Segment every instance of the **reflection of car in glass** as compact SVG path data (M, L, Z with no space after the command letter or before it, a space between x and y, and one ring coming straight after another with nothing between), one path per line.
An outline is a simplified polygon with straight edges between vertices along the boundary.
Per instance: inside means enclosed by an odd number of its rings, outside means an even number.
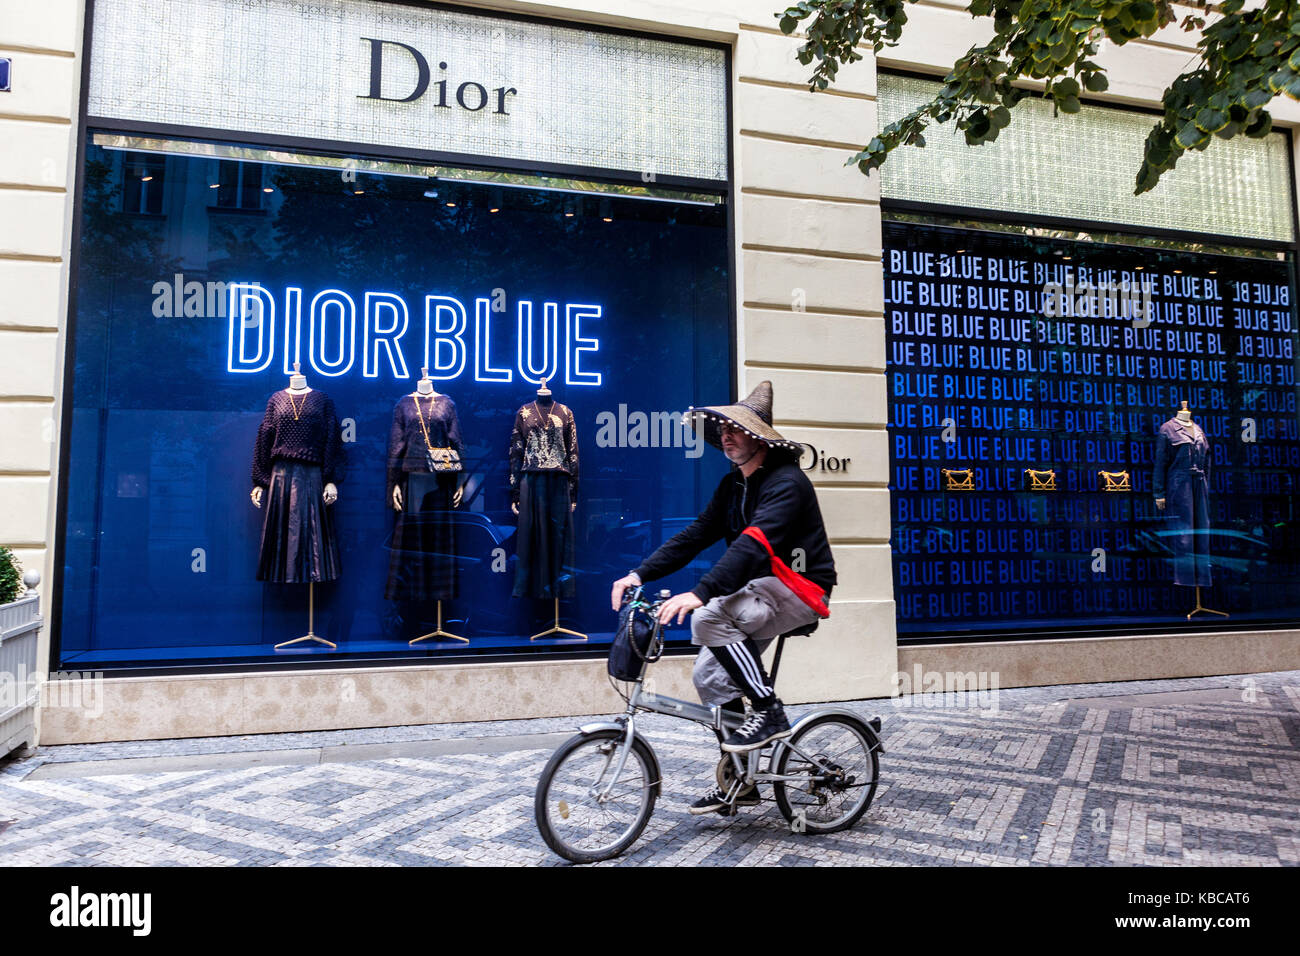
M485 632L508 633L511 629L512 606L498 599L502 578L513 583L516 557L509 540L516 532L515 517L508 512L493 513L452 510L448 516L454 524L455 554L447 556L456 563L459 597L468 600L464 607L472 607L477 627ZM504 571L492 569L499 555L493 553L500 547L506 551ZM385 542L385 550L391 554L393 546L391 531Z
M695 517L671 517L661 519L657 522L647 520L629 523L611 531L602 556L602 567L615 578L620 577L630 569L637 566L667 540L690 525ZM687 573L697 578L712 566L713 561L703 557L695 557L681 573Z
M1269 544L1260 538L1236 530L1211 528L1193 533L1207 537L1206 546L1211 566L1245 574L1254 566L1266 566L1269 560ZM1157 530L1144 530L1137 535L1138 542L1145 544L1153 555L1169 559L1174 557L1169 539L1183 533L1161 529Z

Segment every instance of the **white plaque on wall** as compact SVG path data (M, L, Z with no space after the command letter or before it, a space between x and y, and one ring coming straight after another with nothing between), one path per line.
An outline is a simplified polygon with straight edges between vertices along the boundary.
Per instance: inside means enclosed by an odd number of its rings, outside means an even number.
M135 121L224 131L582 167L721 181L727 178L727 78L725 52L718 47L373 0L194 0L141 5L137 0L95 0L87 110L92 119Z

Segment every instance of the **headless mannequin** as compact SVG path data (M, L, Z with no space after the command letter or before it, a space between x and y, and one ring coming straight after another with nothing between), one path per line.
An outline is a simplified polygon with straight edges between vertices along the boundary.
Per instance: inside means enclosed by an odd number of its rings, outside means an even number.
M427 368L424 368L422 378L418 380L414 395L419 410L419 400L423 398L436 400L438 393L433 389L432 379L427 376ZM403 497L400 485L395 485L392 494L392 501L394 510L400 512L403 508ZM463 495L463 485L457 487L453 497L452 508L458 507Z
M554 404L554 400L551 392L547 386L547 380L543 379L541 385L537 391L538 398L536 402L540 411L547 414ZM513 502L511 506L514 514L518 515L518 504ZM576 501L571 503L571 512L576 510Z
M1175 418L1183 428L1189 432L1194 434L1197 427L1193 421L1191 413L1187 406L1188 402L1184 401L1181 408L1176 413ZM1158 510L1164 510L1166 503L1166 498L1157 498L1155 503Z
M301 396L313 391L306 383L305 376L300 373L299 363L294 362L295 372L291 375L289 387L285 390L290 394ZM338 499L338 493L335 484L331 482L324 485L322 497L326 505L331 505ZM255 487L252 491L250 496L254 506L260 509L264 490L260 487Z

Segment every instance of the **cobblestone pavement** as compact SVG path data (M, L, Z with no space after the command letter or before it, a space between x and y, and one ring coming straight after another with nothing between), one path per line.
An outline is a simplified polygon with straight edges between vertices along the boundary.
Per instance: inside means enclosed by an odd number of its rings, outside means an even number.
M851 702L846 707L885 720L881 780L872 808L853 829L826 837L793 833L770 801L732 818L690 816L686 805L710 786L718 751L706 729L652 714L643 725L664 766L665 791L642 838L623 858L603 865L908 865L912 864L1077 865L1297 865L1300 855L1300 671L1242 676L1002 690L992 697L944 701L942 696ZM50 747L0 765L0 863L12 865L558 865L532 821L532 798L538 774L559 739L588 717L312 733Z

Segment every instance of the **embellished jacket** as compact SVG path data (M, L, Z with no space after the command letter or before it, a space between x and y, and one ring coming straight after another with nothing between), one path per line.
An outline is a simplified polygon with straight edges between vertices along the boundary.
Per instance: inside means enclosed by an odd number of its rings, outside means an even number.
M509 450L511 501L517 504L519 500L521 475L530 472L556 472L568 475L571 500L576 500L579 470L579 464L576 425L572 411L565 405L554 401L548 405L540 402L526 404L517 411L511 436Z

